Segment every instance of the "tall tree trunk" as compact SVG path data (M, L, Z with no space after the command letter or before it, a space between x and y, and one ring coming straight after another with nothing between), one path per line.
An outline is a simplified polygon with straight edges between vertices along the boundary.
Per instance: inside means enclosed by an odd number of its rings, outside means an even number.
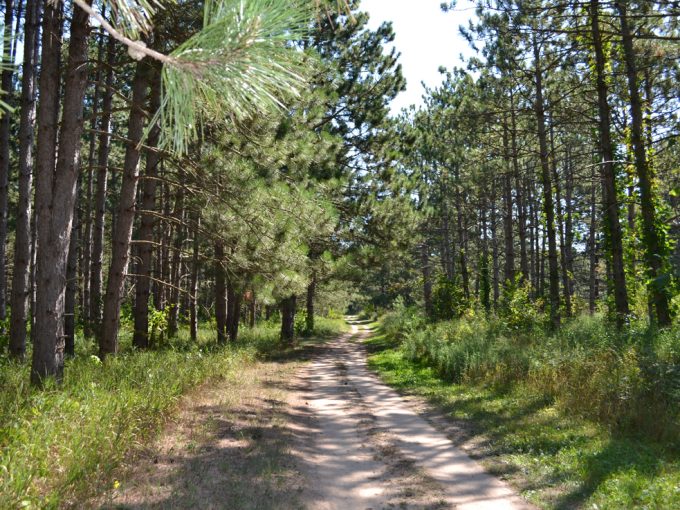
M591 32L595 57L595 67L598 102L599 145L601 161L600 166L600 179L602 183L604 204L604 218L606 226L606 239L613 276L613 290L617 323L621 325L629 313L629 309L623 250L622 231L619 219L619 207L614 164L615 155L614 150L614 145L611 138L611 113L608 98L608 88L605 73L606 63L600 29L599 14L599 0L590 0Z
M567 155L565 171L565 212L566 216L565 221L565 246L564 248L566 256L566 288L570 303L569 308L571 311L571 299L574 293L574 270L573 261L574 263L573 248L574 233L573 226L573 191L574 187L573 178L573 163L571 150L567 150Z
M281 341L289 344L293 342L295 337L295 326L296 300L296 295L291 295L291 296L282 300L279 305L281 313Z
M227 340L227 295L226 272L223 266L225 257L224 247L221 241L216 241L214 247L215 286L215 313L217 332L217 340L219 344L224 344Z
M41 102L38 122L40 138L38 145L39 162L36 175L37 252L36 297L34 344L31 379L34 384L39 384L47 377L55 376L59 381L63 373L64 345L64 305L67 262L79 170L79 155L83 125L83 108L87 79L88 39L90 30L89 15L75 6L70 32L69 53L63 98L63 109L56 168L53 167L54 144L52 135L56 129L49 124L56 123L54 106L44 111L42 102L55 102L55 95L58 91L59 64L57 55L60 49L61 4L53 5L48 3L45 16L40 91ZM43 128L50 138L42 145Z
M313 270L311 279L307 287L306 304L306 329L308 333L313 333L315 325L314 320L314 315L315 311L314 306L314 302L316 290L317 280L316 272L317 271Z
M530 249L529 254L529 272L533 291L532 293L533 297L537 297L537 268L536 257L537 253L536 244L536 223L534 219L534 196L532 190L532 186L526 178L524 181L524 185L526 192L526 196L528 203L529 225L529 245Z
M195 218L195 224L193 236L193 249L191 265L190 292L190 337L193 342L197 341L198 323L198 284L199 262L200 240L200 213L196 213Z
M168 333L171 338L176 335L178 328L180 288L182 259L181 254L182 247L184 240L184 234L185 228L183 224L184 202L184 191L181 186L177 192L175 206L175 210L173 214L175 221L175 231L176 233L173 244L173 252L170 280L172 286L170 288L170 310L168 320Z
M590 202L590 220L588 244L589 264L589 310L591 314L595 313L598 294L597 269L597 240L596 236L597 226L597 198L595 180L595 174L593 169Z
M510 89L511 109L511 125L510 125L513 172L515 181L518 231L520 250L520 267L522 282L528 282L530 277L528 267L526 240L526 211L523 197L519 164L519 153L517 141L516 108L513 88Z
M102 306L102 293L104 242L106 219L106 205L108 178L108 161L110 149L113 96L113 86L116 42L111 36L107 43L106 62L107 67L102 104L102 113L99 128L97 163L97 179L94 210L90 275L90 306L89 319L91 323L91 328L97 337L101 338Z
M555 148L553 123L551 118L549 131L552 171L554 182L556 213L557 225L560 243L560 264L562 276L563 290L563 294L565 306L565 316L571 317L571 297L569 293L569 278L567 266L567 257L566 250L564 216L562 207L561 186L558 170L557 157L557 152Z
M242 294L241 290L233 281L231 277L227 276L227 316L226 320L227 332L229 336L229 340L233 342L237 341L239 322L241 314Z
M153 236L157 218L152 214L155 209L158 167L161 158L159 151L151 150L146 153L145 174L141 203L141 219L138 234L139 241L136 274L134 321L133 345L144 350L150 346L149 329L149 301L153 256ZM155 70L151 88L149 110L154 113L160 106L160 71ZM150 130L147 145L153 148L157 147L160 135L160 126L156 123Z
M256 295L254 290L251 290L251 298L249 301L249 328L251 329L255 327L256 317Z
M503 144L505 167L503 177L503 201L505 212L503 219L504 223L505 259L504 283L514 283L514 248L513 227L512 229L513 219L512 186L512 181L510 165L510 158L508 146L508 129L505 122L503 125Z
M543 93L543 71L541 67L541 56L538 43L534 34L533 41L535 84L535 112L538 131L543 192L543 205L546 222L548 249L550 317L552 327L557 328L560 323L559 269L558 268L557 250L552 187L546 129L546 120Z
M9 190L10 155L10 124L11 116L6 112L0 119L0 321L4 321L6 317L6 253L8 200ZM4 65L0 78L0 88L6 94L5 100L7 103L7 94L10 98L13 94L13 76L14 68L12 42L14 37L13 30L13 0L5 0L5 11L3 37L4 39L2 61Z
M100 121L100 112L101 86L104 57L104 30L100 29L97 46L97 58L98 62L94 79L94 88L92 100L92 117L90 123L90 137L88 151L88 164L85 205L85 216L84 220L85 226L84 238L82 242L83 254L82 271L83 299L81 305L84 333L85 338L92 336L92 323L90 315L91 310L90 297L91 272L92 260L93 206L94 175L96 161L97 131ZM106 16L104 7L101 15Z
M10 338L9 351L11 356L18 359L24 359L26 346L27 300L29 296L29 272L31 260L32 190L33 164L33 146L35 135L34 125L36 120L36 92L35 87L36 79L35 66L37 61L39 48L38 39L39 32L38 27L41 9L41 0L27 0L24 36L24 52L22 74L21 109L19 127L19 168L18 197L15 240L14 267L11 296Z
M500 275L499 252L499 247L497 230L496 185L496 180L494 177L492 180L491 202L490 225L490 229L492 240L492 254L493 276L493 297L494 307L498 306L498 302L500 295Z
M76 298L78 286L78 275L77 271L79 235L78 229L78 225L74 224L72 228L67 261L66 284L64 324L65 352L67 356L75 356L75 328ZM77 205L79 192L76 195L76 205L74 209L74 223L78 222Z
M486 311L489 312L491 308L491 302L490 289L491 291L489 268L488 237L487 215L486 204L482 204L480 214L481 240L479 272L478 282L480 301Z
M427 317L433 318L432 287L432 279L431 275L432 269L430 263L430 259L429 246L426 240L424 240L420 247L421 253L421 268L423 279L423 297L425 310Z
M140 150L138 146L143 136L145 115L144 107L146 102L151 69L147 62L142 61L137 64L132 89L132 97L128 125L128 139L123 166L123 177L116 216L117 220L113 234L111 260L104 303L103 319L99 345L99 352L102 357L117 353L121 300L126 270L129 259L129 252L135 209L136 192L139 174Z
M626 3L617 0L615 4L619 15L631 109L631 138L640 194L640 205L643 227L642 236L649 283L648 288L650 299L656 312L656 320L659 326L663 327L671 324L671 315L668 285L664 280L663 266L667 253L663 230L658 224L653 185L653 170L647 158L647 149L644 140L644 123L642 105L639 89L636 57L631 30L629 24ZM650 316L650 321L655 318Z

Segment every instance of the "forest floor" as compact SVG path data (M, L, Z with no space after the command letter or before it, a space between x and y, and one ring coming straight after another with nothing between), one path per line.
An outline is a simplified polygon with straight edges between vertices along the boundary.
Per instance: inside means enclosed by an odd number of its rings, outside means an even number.
M487 473L480 463L450 441L442 427L422 417L416 402L410 402L390 389L366 368L366 350L361 342L371 331L355 320L351 332L314 347L307 346L281 359L273 359L250 366L215 386L200 388L185 398L173 423L135 462L123 480L91 506L102 508L211 508L252 509L299 508L322 509L491 509L532 508L501 480Z

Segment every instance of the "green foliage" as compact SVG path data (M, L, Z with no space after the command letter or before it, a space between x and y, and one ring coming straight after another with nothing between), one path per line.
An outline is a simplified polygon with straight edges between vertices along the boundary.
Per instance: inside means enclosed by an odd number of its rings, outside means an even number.
M150 300L148 318L149 324L149 335L152 342L158 340L162 343L165 337L165 333L167 330L169 317L172 310L172 305L162 310L156 310L151 301Z
M637 322L629 330L618 332L602 317L581 316L569 322L554 335L533 325L520 330L521 320L511 324L497 318L468 317L427 326L413 327L414 317L390 316L383 326L387 336L400 340L405 357L431 365L438 375L452 382L489 385L495 388L509 390L517 388L551 402L567 414L591 419L621 432L641 434L680 446L680 361L680 331L677 327L660 331L647 330L645 325Z
M509 329L520 332L525 332L543 326L546 320L545 314L541 313L542 300L532 300L530 296L531 289L529 284L520 284L518 279L513 282L506 282L503 288L502 299L500 310L500 315Z
M183 154L187 152L191 143L197 139L204 123L223 120L227 114L242 119L264 111L281 110L286 97L298 96L298 90L304 82L305 63L302 53L287 43L303 34L313 15L308 2L282 2L270 0L253 0L246 2L238 0L211 0L204 3L204 28L175 49L171 55L172 63L164 65L162 74L163 96L160 121L168 138L168 144L176 151Z
M453 318L460 317L467 311L470 305L469 301L465 296L462 286L458 280L450 280L444 276L441 276L434 287L432 296L433 314L435 320L449 320Z
M306 311L297 311L294 321L294 329L296 336L309 336L312 332L308 330L307 323L307 315Z

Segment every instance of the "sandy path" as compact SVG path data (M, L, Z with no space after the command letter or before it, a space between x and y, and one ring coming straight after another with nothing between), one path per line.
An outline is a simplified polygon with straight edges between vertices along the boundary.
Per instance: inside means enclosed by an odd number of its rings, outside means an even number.
M311 413L313 422L312 434L304 434L305 443L298 446L297 453L309 483L303 498L308 508L318 509L455 508L462 510L510 509L528 509L532 507L521 499L502 481L486 472L480 464L451 443L449 439L413 411L398 394L382 383L367 369L365 351L359 343L351 340L351 335L345 335L330 343L301 373L304 404ZM366 334L355 325L352 331L360 337Z

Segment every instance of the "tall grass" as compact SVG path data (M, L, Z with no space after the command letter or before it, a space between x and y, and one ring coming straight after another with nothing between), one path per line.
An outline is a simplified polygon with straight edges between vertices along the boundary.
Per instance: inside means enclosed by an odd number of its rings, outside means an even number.
M567 322L556 334L550 334L539 326L519 328L499 318L471 314L458 320L429 324L412 311L403 309L384 318L383 327L386 334L401 342L403 350L409 359L421 361L433 367L439 375L453 382L489 385L500 391L520 389L554 403L565 412L594 420L620 432L642 434L656 440L670 441L675 447L680 447L680 325L660 332L651 330L641 322L619 332L601 316L580 316Z
M29 386L29 367L0 357L0 502L0 508L54 508L75 501L85 494L100 490L110 484L112 474L130 452L145 444L158 430L182 395L208 381L225 377L256 361L259 353L278 349L279 330L275 325L251 329L242 329L240 343L219 348L214 343L214 333L208 328L199 331L198 343L191 343L185 330L157 351L135 352L130 348L130 333L124 333L121 342L124 352L103 362L93 355L95 346L80 342L78 355L66 362L64 384L60 387L50 386L40 391ZM326 332L332 325L322 320Z

